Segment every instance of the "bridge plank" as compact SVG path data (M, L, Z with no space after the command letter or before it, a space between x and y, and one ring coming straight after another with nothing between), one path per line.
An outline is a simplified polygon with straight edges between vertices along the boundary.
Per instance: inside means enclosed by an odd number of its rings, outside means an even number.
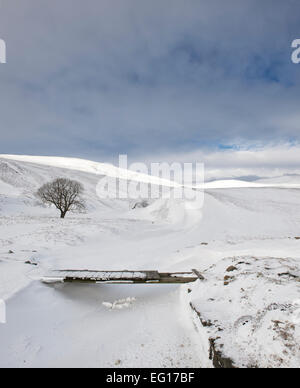
M110 283L165 283L167 284L188 283L196 281L199 278L195 276L195 272L184 272L164 273L160 273L157 271L130 271L126 270L122 271L103 271L81 270L55 270L41 280L43 280L48 283L53 279L58 281L59 280L65 282L77 282Z

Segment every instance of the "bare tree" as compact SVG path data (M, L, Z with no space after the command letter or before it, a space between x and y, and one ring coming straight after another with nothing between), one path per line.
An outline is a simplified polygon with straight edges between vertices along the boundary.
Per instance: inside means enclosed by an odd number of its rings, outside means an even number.
M85 209L85 205L84 201L81 196L84 190L82 184L76 181L63 178L60 178L53 181L42 186L38 191L36 195L44 204L54 205L61 213L61 218L64 219L68 211L79 211Z

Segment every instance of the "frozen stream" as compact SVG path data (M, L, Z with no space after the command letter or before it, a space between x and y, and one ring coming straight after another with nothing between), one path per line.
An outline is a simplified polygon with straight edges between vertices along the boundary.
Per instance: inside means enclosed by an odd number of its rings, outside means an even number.
M30 285L7 302L7 324L0 326L0 367L165 367L200 367L203 358L198 336L189 317L180 301L180 287L173 285L67 285L48 286L35 281ZM119 310L111 310L101 304L105 302L109 302L128 297L135 297L136 301L130 307Z

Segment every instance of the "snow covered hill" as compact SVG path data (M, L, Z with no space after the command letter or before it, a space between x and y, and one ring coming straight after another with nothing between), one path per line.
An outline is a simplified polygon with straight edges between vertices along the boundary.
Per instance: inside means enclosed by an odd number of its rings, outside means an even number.
M149 207L133 207L134 201L102 199L97 196L96 188L100 178L106 175L123 179L169 184L143 174L124 171L110 165L76 159L0 155L0 298L7 300L8 318L15 322L0 327L0 342L6 345L0 348L0 366L27 366L56 366L56 355L61 354L58 365L79 366L84 352L86 366L207 366L213 364L209 359L209 350L220 358L237 366L266 366L265 359L269 360L268 366L300 366L299 331L293 320L297 311L297 302L300 298L299 281L300 193L296 177L261 180L253 183L232 180L205 183L204 208L194 209L187 206L184 200L161 199L149 201ZM77 288L62 285L57 288L42 286L37 280L49 270L66 268L104 270L130 269L134 270L149 269L168 271L188 271L196 267L207 279L188 288L150 286L133 288L126 286L108 286L99 293L94 287ZM42 206L33 195L41 185L58 177L66 177L80 181L85 186L85 197L88 207L85 213L71 214L64 220L60 220L56 210ZM102 303L110 303L125 297L137 298L137 303L127 309L112 313L104 308ZM276 303L290 307L282 311L275 310L260 319L261 312ZM97 347L92 340L92 335L101 320L105 331L97 334ZM18 324L27 307L29 312L25 327ZM234 351L228 351L228 342L235 337ZM248 315L252 317L247 324L236 324ZM124 329L119 337L116 333L120 320ZM292 272L297 277L287 278L278 274ZM212 322L209 329L201 324L201 319ZM49 342L45 338L45 331L54 333ZM225 272L231 265L236 267L232 274ZM134 325L137 336L127 334ZM69 340L63 334L71 330ZM260 330L254 325L264 322ZM274 344L270 348L270 340L274 337ZM270 333L274 328L276 335L272 337ZM72 318L71 328L66 322ZM55 317L55 307L60 313ZM198 334L191 323L195 323ZM172 327L168 322L171 315ZM44 309L44 315L37 312Z
M279 177L266 178L257 180L256 183L260 184L281 185L286 185L284 184L293 185L299 185L300 183L300 175L296 174L285 174L287 175L277 176Z

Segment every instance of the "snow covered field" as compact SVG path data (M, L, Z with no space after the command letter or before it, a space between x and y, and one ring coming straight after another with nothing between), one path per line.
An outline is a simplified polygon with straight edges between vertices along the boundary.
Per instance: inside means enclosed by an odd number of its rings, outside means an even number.
M224 363L242 367L300 366L300 338L298 317L300 293L300 238L300 179L284 177L257 181L253 183L232 181L206 183L204 208L199 210L188 210L181 200L157 200L145 209L132 209L132 202L124 200L100 200L95 193L100 176L120 173L114 168L92 162L59 158L10 157L0 156L0 299L5 299L7 306L7 325L0 324L0 366L27 367L31 366L166 367L206 367ZM44 285L39 281L50 269L66 269L190 271L194 267L204 274L205 281L183 286L168 285ZM86 213L68 215L65 220L59 219L56 210L43 207L38 203L33 194L42 184L57 177L66 177L80 181L84 186L88 208ZM105 304L129 297L137 299L123 308L110 310Z

